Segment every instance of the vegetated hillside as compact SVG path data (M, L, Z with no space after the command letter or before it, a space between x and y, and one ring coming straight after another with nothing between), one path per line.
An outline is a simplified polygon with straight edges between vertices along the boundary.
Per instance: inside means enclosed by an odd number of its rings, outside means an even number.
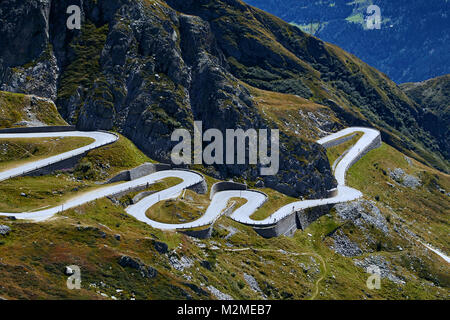
M5 128L18 127L35 126L58 125L68 125L61 117L54 103L50 100L43 98L21 94L0 91L0 129Z
M392 79L398 83L414 81L420 81L442 75L450 72L449 40L450 26L448 15L450 8L449 2L445 0L428 1L424 0L356 0L247 0L246 2L268 12L276 15L286 21L296 25L303 30L314 34L324 40L333 43L354 54L370 65L384 72ZM368 30L365 19L367 15L367 8L372 4L378 5L381 9L382 23L380 30Z
M156 230L126 214L123 200L102 199L59 214L53 219L40 223L32 223L0 217L0 224L8 226L11 230L8 234L0 235L0 251L2 282L0 288L0 297L8 299L288 299L449 299L449 265L422 246L417 240L426 241L443 250L448 251L448 216L442 210L450 198L439 189L450 189L449 177L408 158L392 148L384 144L382 149L373 151L350 171L349 182L366 193L365 199L336 207L305 230L297 232L294 237L262 239L255 231L224 216L215 223L212 239L200 240L179 233ZM76 187L81 191L98 179L104 179L120 170L132 167L149 160L122 136L120 141L92 152L82 160L75 171L34 178L18 178L3 183L28 186L22 191L31 196L48 197L56 190L64 196ZM82 290L68 290L66 284L65 266L75 265L82 269ZM369 290L365 284L369 275L365 269L370 265L379 266L382 277L380 290ZM406 174L419 178L421 182L412 189L401 175L398 181L386 176L388 169L403 169ZM97 159L105 159L101 167ZM22 198L17 190L16 199ZM7 195L15 196L9 189Z
M2 86L12 91L29 91L55 99L62 116L82 129L114 129L124 134L153 159L167 162L172 145L170 138L173 129L181 127L192 128L193 120L203 120L205 128L256 128L277 127L257 107L247 85L270 91L295 94L318 104L329 106L344 125L361 124L374 126L382 130L386 141L422 161L447 171L447 165L435 140L422 129L417 121L420 113L415 104L387 77L339 48L323 42L272 16L238 1L125 1L83 1L83 24L81 32L65 29L67 1L50 1L31 8L24 2L10 0L1 3L4 12L14 12L14 18L7 15L3 18L11 23L11 28L3 28L0 32L11 43L18 36L10 30L20 26L36 30L35 36L24 35L21 42L24 49L11 54L16 45L1 46L2 68ZM334 185L324 150L300 135L293 135L283 130L281 137L281 170L277 176L263 178L266 185L294 196L320 194ZM209 169L219 178L242 177L248 180L257 180L258 171L246 166L217 166Z
M410 159L384 143L382 148L372 151L350 170L348 183L364 192L365 199L338 206L303 231L299 231L291 238L262 239L255 231L224 216L215 223L212 239L198 240L180 233L156 230L127 214L124 209L136 193L132 192L118 199L101 199L61 213L46 222L36 223L1 217L2 233L0 237L0 297L7 299L302 299L449 299L449 265L420 244L418 240L427 242L448 253L449 216L448 212L450 183L449 176ZM39 177L20 177L0 183L3 211L23 209L32 211L50 205L56 205L83 192L101 187L98 182L106 180L120 171L133 168L151 160L122 135L116 143L89 152L73 170ZM273 121L277 119L287 132L315 139L321 128L331 128L340 124L330 109L299 97L250 88L260 111ZM266 216L292 199L272 190L264 188L270 199L256 214ZM76 264L80 267L82 279L81 290L68 290L65 267ZM368 266L378 266L381 272L381 290L369 290L366 285ZM199 196L187 191L184 199L173 200L172 206L183 209L189 197L205 208L209 203L208 195ZM178 182L164 180L148 187L153 191L165 189ZM186 219L189 215L170 215L170 206L164 216L155 215L155 219L171 218ZM271 110L281 101L287 101L283 110ZM297 125L310 122L317 123L317 127ZM209 187L217 181L206 175ZM334 158L344 149L330 151ZM4 234L5 225L11 230ZM28 140L21 146L28 147Z
M443 150L443 155L448 159L450 156L450 145L449 141L450 131L450 75L446 75L444 76L417 83L405 83L400 86L404 92L420 106L423 108L422 122L422 126L434 136L436 137L440 145L440 149Z

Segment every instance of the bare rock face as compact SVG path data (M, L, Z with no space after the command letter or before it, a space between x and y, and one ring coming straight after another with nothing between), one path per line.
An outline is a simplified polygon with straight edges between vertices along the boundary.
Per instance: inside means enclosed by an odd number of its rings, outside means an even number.
M45 52L33 63L29 66L20 67L6 70L3 79L4 83L0 88L2 91L6 91L30 94L36 95L41 97L48 98L55 101L57 97L57 84L59 69L56 59L52 51Z
M4 22L0 27L0 89L4 91L8 91L31 94L35 94L47 98L56 99L57 87L57 77L59 73L57 62L52 49L49 45L49 18L51 1L47 0L43 1L31 0L26 3L20 2L13 0L8 0L0 2L0 15Z

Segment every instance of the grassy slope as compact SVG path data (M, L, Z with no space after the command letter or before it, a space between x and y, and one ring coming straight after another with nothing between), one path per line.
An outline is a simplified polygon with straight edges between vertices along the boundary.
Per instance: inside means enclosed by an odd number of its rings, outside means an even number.
M121 171L136 167L151 160L144 155L127 139L121 136L116 143L89 152L79 163L73 171L36 177L20 177L0 182L0 201L0 212L20 212L39 209L45 207L59 205L67 200L80 195L80 193L97 189L99 186L96 182L100 180L106 180ZM51 145L40 140L31 144L29 140L18 142L23 147L31 150L38 149L37 157L42 158L61 152L70 150L87 142L83 140L75 140L67 138L56 141ZM23 192L27 196L20 196ZM13 151L18 147L15 144ZM0 168L4 166L0 162ZM36 160L33 158L26 161Z
M379 197L379 206L388 214L394 212L403 219L411 230L427 241L439 247L448 254L450 250L449 244L450 222L449 215L450 201L449 197L438 190L437 186L447 191L450 190L450 176L428 167L412 159L412 165L409 165L403 154L384 143L381 148L372 151L350 169L348 176L348 184L363 192L366 196L372 199ZM415 190L396 183L386 175L388 169L392 169L401 168L407 173L419 177L423 185Z
M423 82L415 83L407 83L400 85L403 91L423 107L430 108L433 113L440 117L448 117L450 110L450 96L447 94L450 87L450 75L445 75L440 77L434 78Z
M146 215L151 219L164 223L172 223L170 224L184 223L196 220L202 216L205 212L210 203L209 197L206 195L200 195L187 189L186 192L176 199L171 199L159 202L147 210Z
M36 99L36 103L31 104L31 97L26 95L0 91L0 128L9 128L15 126L16 123L23 121L29 120L26 110L27 109L36 116L36 119L47 125L68 125L60 116L54 104L42 100Z
M410 158L411 164L407 161L408 157L389 145L383 143L381 148L373 150L351 167L347 175L347 181L348 185L362 191L366 198L377 202L386 216L398 216L406 221L408 227L427 241L435 244L446 252L450 251L448 234L450 225L449 215L450 199L446 194L440 192L439 188L443 190L450 190L450 176L414 160ZM414 189L401 185L389 177L389 170L400 168L409 174L421 179L422 186ZM356 137L345 143L327 150L330 165L358 139Z
M448 298L448 290L423 284L423 278L417 276L417 272L406 267L413 260L409 255L421 257L427 269L436 274L443 273L438 264L430 259L417 247L404 245L399 238L394 240L407 249L400 252L387 245L377 254L384 255L398 264L401 272L410 280L404 288L383 279L381 291L368 291L365 284L368 275L360 268L356 267L351 259L342 257L332 252L327 245L327 234L342 227L333 215L324 216L304 232L297 232L294 238L261 239L252 229L236 223L225 217L219 219L212 240L195 240L180 234L155 230L127 215L121 205L115 205L106 198L60 214L57 219L40 224L28 223L0 218L1 223L9 225L13 231L9 236L0 238L0 250L2 282L0 295L9 298L102 298L100 292L126 299L135 296L139 298L186 298L186 294L199 298L209 298L209 294L199 295L186 286L186 281L203 288L210 284L236 298L247 299L262 298L245 283L243 272L253 275L266 295L272 299L295 298L343 298L352 299L369 298ZM89 154L75 171L75 176L86 178L90 181L105 179L120 171L149 160L122 137L116 145L108 146ZM159 270L158 276L152 280L144 279L134 270L120 267L116 261L122 253L138 258ZM182 272L171 267L167 256L158 254L152 244L152 239L158 239L167 243L172 255L185 256L195 261L194 265ZM66 277L62 273L64 265L77 264L82 267L83 287L82 291L68 291L65 286ZM367 162L361 170L362 174L372 173L373 164ZM222 226L235 228L238 232L226 240L228 233ZM212 266L212 271L200 266L201 260L208 260ZM299 263L312 266L309 270L303 271ZM114 238L115 233L122 236L121 242ZM198 246L198 242L208 246L203 249ZM284 254L279 249L299 255ZM100 236L101 232L106 232L106 239ZM253 248L234 252L229 250ZM363 182L359 176L355 184ZM116 289L123 289L123 293L117 293ZM378 154L376 159L386 157ZM184 276L192 277L189 281Z
M48 176L36 177L23 177L6 180L0 183L0 212L12 212L10 213L32 211L57 206L76 196L79 196L81 193L97 189L99 187L92 182L86 181L78 181L66 173ZM21 196L22 193L26 195Z
M277 210L283 206L296 201L300 200L292 197L289 197L283 194L272 189L266 188L258 189L266 194L267 194L268 198L266 202L254 213L251 216L252 219L258 220L262 220L266 218L272 214Z
M264 293L270 299L344 298L349 299L368 298L368 293L373 298L443 298L447 294L444 288L421 285L424 280L406 267L401 267L402 274L412 279L403 287L382 279L382 291L367 291L365 284L368 275L360 268L356 267L351 259L337 255L328 248L326 235L342 225L332 215L324 216L304 232L299 232L292 238L262 239L250 228L234 222L226 217L219 218L211 240L196 240L181 234L157 230L128 216L120 204L116 205L109 200L102 199L58 215L56 219L38 224L0 218L1 223L11 226L13 233L0 239L0 250L2 281L0 296L7 298L74 298L99 299L115 297L121 299L137 298L141 299L170 298L185 299L188 294L197 299L214 298L208 293L195 292L186 284L194 284L201 288L211 285L235 298L248 299L261 299L261 294L253 291L245 281L244 272L255 277ZM438 266L416 247L409 248L401 243L406 250L402 252L389 251L390 246L378 253L402 266L412 261L409 252L421 257L425 268L434 274L441 272ZM140 258L144 263L157 269L159 275L154 279L144 279L136 270L120 267L117 262L121 254ZM191 258L194 264L181 272L172 267L167 256L156 252L152 243L153 238L168 244L171 256ZM63 274L64 266L74 264L82 266L82 290L68 291L65 286L66 278ZM116 150L113 145L99 150L95 157L87 157L91 160L104 156L106 160ZM115 163L122 169L129 163L119 159ZM229 227L236 229L237 233L226 239ZM129 147L116 149L128 152L134 150L127 141L123 141ZM208 260L213 269L209 270L199 263ZM121 240L114 239L116 234L121 234ZM118 171L112 166L108 172ZM104 292L109 297L104 297L99 294ZM201 248L199 242L207 247ZM147 159L138 157L142 162ZM94 176L102 175L98 171ZM278 250L283 248L287 253Z
M154 162L145 155L129 140L123 136L119 134L119 140L115 143L89 152L79 163L74 173L77 178L92 180L105 180L124 170L132 169L146 162Z
M0 139L0 170L4 170L22 165L26 163L36 161L56 155L85 146L95 141L91 138L71 137L62 137L60 138L38 138L16 139Z
M290 135L296 136L309 141L314 141L319 138L320 131L316 123L311 119L314 117L334 123L338 126L341 122L328 107L315 103L299 96L258 89L247 85L262 115L267 119L274 121L279 129Z

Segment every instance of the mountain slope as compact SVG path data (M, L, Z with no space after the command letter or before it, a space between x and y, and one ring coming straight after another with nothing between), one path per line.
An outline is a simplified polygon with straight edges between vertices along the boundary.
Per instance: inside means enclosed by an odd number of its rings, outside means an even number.
M1 47L0 54L4 59L1 71L2 87L12 91L35 93L54 98L63 117L83 129L114 129L128 137L150 157L160 161L168 161L171 148L170 135L175 128L184 127L192 130L193 120L203 120L205 128L258 128L277 127L276 120L262 114L250 92L252 87L277 92L294 94L330 108L340 126L360 124L374 126L382 130L384 139L411 156L447 171L447 164L436 141L421 128L417 121L421 110L387 77L339 48L323 42L272 16L238 1L125 1L83 1L83 22L81 31L71 31L64 28L68 1L53 1L35 6L30 6L11 0L1 3L5 12L13 7L25 17L29 14L34 19L6 18L12 25L36 29L36 39L25 39L26 51L20 51L15 60L10 53L14 46ZM264 177L265 185L294 196L322 194L334 184L324 150L305 137L282 130L280 173L275 177ZM215 166L210 172L219 178L240 177L255 181L258 173L246 166ZM0 33L12 41L11 29L3 28Z
M431 163L443 170L448 170L448 161L444 159L435 140L420 127L420 108L403 93L398 86L381 73L336 46L321 41L302 32L279 19L259 10L246 5L239 1L183 1L173 0L168 3L185 13L199 16L208 21L217 39L218 45L226 56L230 70L235 76L249 84L265 90L295 94L332 108L335 113L349 125L369 124L378 128L384 133L383 138L401 150L419 158L425 162ZM436 154L431 156L430 149Z
M420 0L364 0L360 1L342 0L323 0L319 1L303 0L247 0L246 2L259 8L272 13L310 33L312 24L314 34L324 40L335 44L354 54L369 64L382 71L398 83L424 80L450 72L449 41L450 26L448 15L450 8L449 2L445 0L428 1ZM381 9L382 23L380 30L368 30L364 19L367 15L366 11L370 4L378 5Z
M423 108L424 112L422 116L422 126L436 138L440 145L440 148L447 159L450 157L450 145L448 139L450 132L450 75L446 75L444 76L417 83L406 83L401 85L402 90L413 100Z

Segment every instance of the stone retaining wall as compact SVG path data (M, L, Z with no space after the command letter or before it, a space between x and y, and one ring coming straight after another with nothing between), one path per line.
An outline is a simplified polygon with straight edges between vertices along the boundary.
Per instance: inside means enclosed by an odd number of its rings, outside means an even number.
M329 213L330 210L335 204L327 204L295 212L273 224L261 225L252 225L253 228L257 233L266 238L277 237L283 235L291 236L298 229L305 230L309 225L324 215ZM350 162L346 169L346 171L370 151L381 146L382 142L381 135L380 135L361 151L357 158ZM332 142L340 141L333 145L337 145L349 140L353 137L351 136L341 139L333 140ZM332 197L336 195L337 190L330 190L329 196Z
M22 127L12 128L0 129L0 133L35 133L54 132L65 132L76 131L76 127L74 126L44 126L42 127Z
M144 198L145 198L157 192L158 191L144 191L146 192L142 192L137 195L132 199L132 203L135 204Z
M49 165L24 174L21 176L39 176L48 175L53 173L56 171L66 171L71 170L76 167L76 166L80 160L84 157L85 157L88 152L85 152L85 153L66 159Z
M124 196L132 192L138 192L146 189L147 188L146 185L140 185L142 186L138 186L132 187L128 189L117 193L112 195L107 196L107 198L108 198L114 202L117 201ZM134 201L134 197L133 199L133 203L135 203Z
M205 178L204 175L199 172L185 168L174 168L174 170L178 170L191 172L195 174L200 175L202 178L202 180L198 183L186 188L186 190L191 190L197 193L198 194L207 194L208 190L208 186Z
M304 230L312 223L318 219L323 215L328 214L333 205L323 205L317 207L306 209L307 210L296 211L284 218L272 224L262 225L252 225L253 229L260 235L265 238L271 238L281 236L293 236L297 230Z
M228 182L218 182L214 184L211 188L210 197L211 200L217 192L225 191L230 190L247 190L247 185L230 181L226 181Z
M60 161L37 169L23 174L22 176L39 176L51 174L57 171L63 171L70 170L74 169L80 160L88 154L92 150L89 150L83 153ZM76 131L75 126L49 126L45 127L37 127L15 128L0 130L0 133L31 133L54 132L65 132ZM110 133L106 131L102 132ZM108 144L115 143L112 142ZM112 133L113 134L117 136L116 134ZM103 145L105 146L109 144Z
M323 205L312 208L310 208L296 212L296 216L298 229L304 230L311 224L317 220L324 215L328 214L334 205L330 204L326 204L328 205Z
M149 163L145 163L138 167L128 170L123 171L119 173L115 176L107 181L107 184L124 181L132 181L151 174L157 172L171 169L171 164L159 164Z
M177 230L180 232L189 236L194 237L200 239L206 239L210 238L212 234L213 228L212 226L208 227L208 228L200 230Z
M345 136L322 144L322 146L326 149L328 149L344 143L352 139L356 136L357 133L353 133L348 136Z
M378 148L381 147L382 143L381 135L378 135L376 139L374 140L359 153L358 157L357 157L351 162L350 162L346 168L346 171L357 162L370 151Z

